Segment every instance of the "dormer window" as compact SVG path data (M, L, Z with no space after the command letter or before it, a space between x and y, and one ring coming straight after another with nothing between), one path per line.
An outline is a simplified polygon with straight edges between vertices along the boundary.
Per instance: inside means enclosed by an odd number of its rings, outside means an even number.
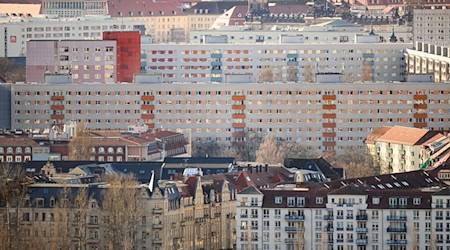
M37 198L36 201L36 206L39 207L44 207L44 199L42 198Z
M316 197L316 204L323 204L323 197Z
M421 203L421 198L419 197L417 197L413 199L413 204L416 205L420 205Z
M283 200L283 197L281 197L277 196L276 198L275 196L275 204L281 204Z

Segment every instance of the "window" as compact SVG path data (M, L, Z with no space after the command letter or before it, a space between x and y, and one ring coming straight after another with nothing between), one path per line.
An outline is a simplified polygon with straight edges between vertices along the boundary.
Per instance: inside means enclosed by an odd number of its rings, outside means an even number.
M380 198L378 197L373 197L372 199L372 203L375 205L380 204Z
M323 202L323 197L316 197L316 204L322 204Z
M413 200L413 204L416 205L420 205L421 203L421 198L414 198Z
M281 204L283 199L283 197L281 197L277 196L276 198L275 196L275 204Z

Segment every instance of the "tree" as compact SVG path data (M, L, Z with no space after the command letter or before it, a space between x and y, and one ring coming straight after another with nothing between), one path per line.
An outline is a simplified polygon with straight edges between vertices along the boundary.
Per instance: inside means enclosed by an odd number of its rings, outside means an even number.
M260 71L259 77L259 81L262 82L274 82L274 76L273 67L269 66L270 67L265 68Z
M18 249L22 245L20 234L21 236L20 215L20 209L23 205L27 191L27 188L30 183L23 170L22 166L17 166L7 163L0 163L0 205L5 205L6 220L1 223L2 228L0 228L0 239L3 239L0 243L0 249Z
M139 185L131 175L124 175L114 174L107 177L108 179L108 185L103 192L102 207L105 219L106 235L110 243L109 249L132 250L135 246L135 241L143 212L143 204Z
M284 158L314 158L320 156L317 152L309 150L308 148L304 146L294 142L286 142L286 143L282 145L284 153L285 153Z
M26 81L25 76L26 74L25 65L21 65L8 58L0 58L0 78L4 78L7 82L14 82L12 83L19 82L24 82Z
M255 132L247 130L245 130L240 138L239 136L239 141L235 140L237 141L232 142L231 146L228 150L228 154L230 154L234 156L238 161L255 161L256 159L256 152L261 142L261 137L256 134Z
M89 160L90 158L91 148L93 143L89 133L84 123L79 123L76 128L76 132L74 138L72 138L69 144L69 152L68 156L70 160Z
M276 164L281 163L284 161L284 157L285 153L280 145L280 144L274 136L269 134L265 137L263 141L259 146L258 150L256 153L256 161L260 163Z
M344 168L346 173L346 178L355 178L375 175L380 174L381 169L381 165L379 161L374 158L367 150L366 148L361 149L354 147L346 150L341 154L333 156L331 160L335 162L338 165Z
M311 64L306 64L304 67L304 81L307 83L311 83L315 82L314 75L315 77L315 70L314 66L310 65Z
M224 146L219 144L215 141L196 141L193 143L192 150L192 157L221 157L224 150Z

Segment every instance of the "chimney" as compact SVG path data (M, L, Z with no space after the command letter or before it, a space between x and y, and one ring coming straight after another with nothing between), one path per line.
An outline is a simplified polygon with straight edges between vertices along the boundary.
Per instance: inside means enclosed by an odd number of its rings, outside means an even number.
M263 173L261 172L263 171L262 168L264 166L260 165L259 165L259 172Z
M250 167L248 167L249 172L252 173L253 173L253 169L250 165Z
M268 164L265 164L265 172L268 172Z
M259 171L259 166L257 165L256 164L255 169L256 173L260 172Z

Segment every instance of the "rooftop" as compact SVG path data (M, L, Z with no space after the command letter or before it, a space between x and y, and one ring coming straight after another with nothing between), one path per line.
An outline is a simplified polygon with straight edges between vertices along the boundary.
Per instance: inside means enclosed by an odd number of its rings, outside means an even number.
M377 141L384 142L400 144L411 145L416 145L416 143L418 143L420 139L428 133L428 130L424 129L415 128L399 126L394 126L377 139Z

